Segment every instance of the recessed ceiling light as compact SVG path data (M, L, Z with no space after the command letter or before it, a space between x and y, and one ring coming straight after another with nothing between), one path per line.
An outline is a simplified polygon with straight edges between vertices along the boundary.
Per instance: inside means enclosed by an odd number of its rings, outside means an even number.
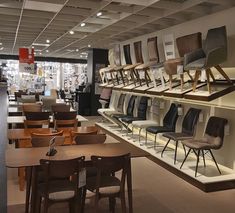
M34 46L32 46L32 49L34 49Z
M50 40L48 39L47 38L46 43L50 43Z
M0 44L1 45L2 45L1 41Z
M74 31L73 32L72 30L68 32L72 35L74 34Z
M35 55L37 55L36 51L34 54Z
M49 51L50 50L46 50L47 54Z
M2 47L1 46L0 51L4 49L4 47Z
M77 52L80 50L78 49L74 50Z
M89 49L91 46L89 43L88 45Z
M98 17L102 15L102 12L98 12L97 14L97 18Z
M42 55L41 51L39 54Z
M83 24L82 22L80 26L83 27L87 24L83 22Z

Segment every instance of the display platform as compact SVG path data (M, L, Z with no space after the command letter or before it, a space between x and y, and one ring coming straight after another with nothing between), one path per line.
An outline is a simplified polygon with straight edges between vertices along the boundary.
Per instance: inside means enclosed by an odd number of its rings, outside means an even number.
M139 93L144 93L149 89L153 88L154 86L154 84L153 83L149 83L149 85L145 84L146 85L139 86L134 89L134 92Z
M197 177L195 177L196 157L192 152L181 170L180 167L185 155L183 149L178 147L177 158L177 162L175 165L173 164L174 154L174 150L166 150L161 158L161 152L163 147L167 142L162 140L157 139L158 145L162 147L153 148L149 148L153 143L153 138L151 138L151 142L147 141L147 146L145 145L145 141L142 137L140 142L136 138L137 130L134 131L134 136L133 138L130 132L127 136L125 132L120 131L120 127L112 123L106 122L101 123L96 123L96 126L104 131L121 142L130 143L143 150L149 153L151 155L148 158L189 183L206 192L210 192L222 190L235 188L235 172L231 169L222 165L219 165L222 174L220 175L214 163L210 158L206 156L206 167L204 167L202 159L199 163L198 172ZM169 147L174 149L174 142ZM146 134L143 130L143 136Z
M211 101L215 99L225 95L235 90L235 85L233 84L229 84L226 82L222 82L222 81L218 83L211 83L211 93L208 92L208 90L207 85L197 88L195 92L193 91L189 92L184 95L184 98L194 100L207 101Z
M139 82L138 84L137 82L136 85L133 83L131 84L130 84L126 86L122 87L122 89L120 90L127 91L132 91L136 88L140 86Z
M122 89L125 85L122 83L118 85L116 85L112 88L115 90L119 90Z
M162 95L163 93L164 92L169 89L169 82L166 82L164 87L162 84L161 84L156 87L151 88L147 90L146 91L147 94L154 95ZM173 88L177 86L179 86L179 82L172 82L172 88Z
M191 82L185 82L183 86L183 90L181 90L181 85L175 87L170 90L164 91L163 95L166 96L179 98L183 98L185 94L192 91L193 89L193 83ZM201 83L199 84L198 84L196 88L198 89L199 88L206 85L206 83Z

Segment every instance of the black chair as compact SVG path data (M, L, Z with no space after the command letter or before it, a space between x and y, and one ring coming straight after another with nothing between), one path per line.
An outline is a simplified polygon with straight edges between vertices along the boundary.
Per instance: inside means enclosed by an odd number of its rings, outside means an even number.
M164 152L166 149L168 145L171 140L174 140L176 144L175 147L174 163L175 165L177 154L178 142L181 141L191 139L194 137L195 133L195 127L197 123L201 110L200 109L190 108L186 114L183 120L182 127L182 131L180 132L174 132L164 133L163 136L169 139L162 151L161 156L162 157ZM184 144L183 146L184 150L185 150Z
M176 104L172 103L169 110L168 111L165 116L163 120L163 126L150 126L146 128L146 140L145 144L147 145L147 134L150 133L154 134L155 136L154 144L154 148L156 148L156 138L158 133L173 132L175 131L175 128L178 117L178 108Z
M146 115L148 104L148 97L143 96L143 97L140 98L140 102L138 108L137 117L127 115L121 118L121 121L125 124L127 124L127 126L125 125L124 125L128 130L128 127L133 121L142 120L146 120Z
M77 115L77 112L75 111L71 111L67 112L55 112L54 115L54 125L56 128L59 127L77 127L79 123L78 122L77 117L76 119Z
M202 139L195 139L187 140L182 142L185 146L189 148L188 152L183 161L180 168L183 166L191 150L193 150L197 157L197 160L195 172L195 178L197 174L197 173L200 154L202 154L204 164L204 168L206 166L205 161L205 154L209 152L220 174L221 174L221 172L218 166L214 156L211 150L212 149L213 149L217 150L221 148L223 144L224 134L224 128L228 121L226 119L218 117L213 116L209 118L206 128L204 136Z

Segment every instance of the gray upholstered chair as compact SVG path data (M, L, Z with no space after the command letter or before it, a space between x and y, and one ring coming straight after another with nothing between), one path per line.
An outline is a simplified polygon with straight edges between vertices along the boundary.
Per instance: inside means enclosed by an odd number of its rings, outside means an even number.
M172 76L176 74L178 74L178 66L181 65L182 67L183 68L184 55L187 53L194 51L202 47L202 41L201 34L200 32L192 34L183 36L176 39L176 42L179 54L180 57L178 58L173 59L169 59L164 62L164 67L166 72L169 76L170 85L170 89L172 89ZM183 90L184 78L184 69L182 69L182 72L180 73L181 83L181 91ZM191 80L193 80L187 69L185 72L187 73Z
M218 166L214 156L211 150L212 149L213 149L217 150L221 148L223 144L224 134L224 128L227 123L227 120L223 118L213 116L209 118L203 139L195 139L187 140L182 142L185 146L189 148L189 149L185 158L182 163L180 168L183 168L182 167L186 160L190 152L193 150L194 152L197 156L197 160L195 174L195 178L197 174L199 160L200 154L202 154L204 163L204 167L206 165L205 162L205 157L204 155L208 152L209 152L220 174L221 174L221 172Z
M212 73L211 68L214 67L218 70L221 75L231 84L231 80L223 70L219 64L224 63L227 59L227 37L226 28L227 27L223 26L222 27L214 28L215 29L210 29L207 34L204 46L202 49L198 49L192 52L185 55L184 58L184 69L187 70L196 70L193 89L195 92L197 83L201 70L206 70L207 84L208 90L210 94L211 92L210 81L210 76L214 81L216 80Z
M183 120L182 127L182 131L180 132L168 132L163 134L164 137L168 138L168 141L162 151L161 156L162 157L164 152L166 149L168 145L171 140L174 140L176 144L175 147L174 164L176 163L177 152L178 144L179 141L183 141L186 140L191 139L194 137L195 133L195 127L197 123L201 110L199 109L194 108L190 108L186 114ZM185 147L183 145L183 147L185 151Z

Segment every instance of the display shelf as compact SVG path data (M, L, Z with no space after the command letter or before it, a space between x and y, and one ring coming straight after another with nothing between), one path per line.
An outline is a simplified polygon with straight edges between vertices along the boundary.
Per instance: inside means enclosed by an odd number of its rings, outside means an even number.
M219 174L217 169L211 159L206 158L206 163L207 167L205 169L201 160L198 169L198 174L196 178L195 175L196 158L193 152L185 163L182 169L179 168L184 158L184 151L178 147L177 158L177 162L174 166L173 162L174 156L174 151L165 151L163 157L161 157L161 152L162 148L154 149L144 145L144 141L139 142L128 135L124 134L120 130L117 125L112 124L103 122L104 123L96 123L97 128L98 127L113 137L122 142L129 143L149 153L150 155L148 158L191 184L206 192L219 191L217 190L231 189L235 188L235 172L231 169L222 165L219 165L222 175ZM165 145L167 142L159 139L157 139L158 145ZM170 144L170 148L174 148L174 144Z
M146 91L147 94L156 95L162 95L163 93L164 92L168 90L169 88L169 82L166 82L164 87L162 84L161 84L156 87L151 88L147 90ZM172 88L173 88L179 85L179 82L172 82Z

